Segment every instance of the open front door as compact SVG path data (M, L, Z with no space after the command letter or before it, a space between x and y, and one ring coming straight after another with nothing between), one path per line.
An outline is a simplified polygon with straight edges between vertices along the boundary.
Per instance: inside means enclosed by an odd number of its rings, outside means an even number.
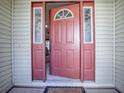
M44 12L45 14L45 3L41 3L37 2L38 3L32 3L32 59L33 63L32 61L33 69L33 80L45 80L45 20L44 16L45 18Z
M79 5L77 4L73 4L75 5L70 5L62 7L52 9L51 12L51 74L59 76L67 77L72 78L79 79L80 75L80 46L79 23Z

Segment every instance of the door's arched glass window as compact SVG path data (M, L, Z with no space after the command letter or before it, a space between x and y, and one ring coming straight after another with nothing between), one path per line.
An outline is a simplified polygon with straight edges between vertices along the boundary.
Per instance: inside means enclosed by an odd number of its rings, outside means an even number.
M59 10L56 14L55 13L54 20L59 20L64 19L73 18L73 14L71 10L67 9L63 9Z

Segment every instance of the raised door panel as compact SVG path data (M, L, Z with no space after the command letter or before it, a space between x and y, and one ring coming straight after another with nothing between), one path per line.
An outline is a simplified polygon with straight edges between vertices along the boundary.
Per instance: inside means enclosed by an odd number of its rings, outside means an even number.
M73 45L74 41L74 30L73 26L74 28L73 21L72 19L71 21L67 21L66 24L66 42L67 44L71 44L72 43Z

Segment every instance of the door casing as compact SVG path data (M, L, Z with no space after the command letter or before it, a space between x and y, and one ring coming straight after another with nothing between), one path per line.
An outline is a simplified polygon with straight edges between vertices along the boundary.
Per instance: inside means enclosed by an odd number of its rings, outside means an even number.
M79 16L80 20L83 20L83 16L82 12L83 10L82 9L84 1L85 3L92 3L93 8L94 10L94 0L89 0L83 1L79 0L62 0L64 1L60 0L55 0L51 1L46 1L42 2L43 4L43 8L47 9L46 8L46 5L49 5L51 3L64 3L62 2L71 3L78 3L80 5L79 8ZM81 50L80 54L81 58L80 56L80 80L83 81L85 80L84 71L84 54L82 53L83 51L84 46L81 42L80 45L80 52ZM93 72L94 75L92 79L94 82L95 80L95 17L94 19L95 14L93 14L93 21L94 25L93 23L94 29L93 28L94 32L94 35L93 33L94 41L94 46L93 44L94 48L94 66L93 64L94 74ZM84 22L80 21L80 42L83 41L83 23ZM43 75L45 75L43 80L46 80L46 71L44 72L45 74ZM32 37L31 39L31 47L34 47L33 46L32 42L33 42ZM43 14L44 16L44 20L45 18L45 15L46 11L44 10ZM44 21L44 28L45 30L45 26L46 20L45 20ZM33 38L33 34L31 30L31 38L32 36ZM32 22L31 24L31 28L32 30ZM44 35L44 41L45 39L45 33ZM32 69L33 67L33 61L32 63ZM32 81L33 79L33 73L32 75ZM33 51L32 48L31 48L31 51ZM31 55L32 56L33 56L32 52ZM46 70L45 66L44 67ZM32 3L34 3L33 1ZM93 13L95 13L94 11ZM32 21L32 18L31 19Z

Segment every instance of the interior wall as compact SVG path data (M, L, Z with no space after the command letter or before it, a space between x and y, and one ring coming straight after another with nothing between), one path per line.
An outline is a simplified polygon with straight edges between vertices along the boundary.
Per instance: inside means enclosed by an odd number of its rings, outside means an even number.
M10 49L12 49L11 45L12 45L11 41L12 25L12 3L11 5L12 1L10 0L0 0L0 93L7 93L5 92L9 90L7 89L9 89L13 86L12 81L12 62L11 64L12 60L11 62L12 58L11 59L12 54L11 56L12 50Z
M124 93L124 0L116 0L115 5L115 84L118 89L122 91L122 93Z
M35 0L14 0L14 28L13 32L14 30L13 36L14 34L13 40L14 38L14 48L13 52L14 58L14 73L15 85L22 85L26 86L27 85L34 86L39 86L47 84L50 84L50 82L46 82L46 83L36 81L32 81L31 56L31 1L37 1ZM95 0L95 8L96 32L96 78L95 83L89 83L87 84L100 85L108 85L112 86L113 84L113 42L113 6L112 1L114 0Z

